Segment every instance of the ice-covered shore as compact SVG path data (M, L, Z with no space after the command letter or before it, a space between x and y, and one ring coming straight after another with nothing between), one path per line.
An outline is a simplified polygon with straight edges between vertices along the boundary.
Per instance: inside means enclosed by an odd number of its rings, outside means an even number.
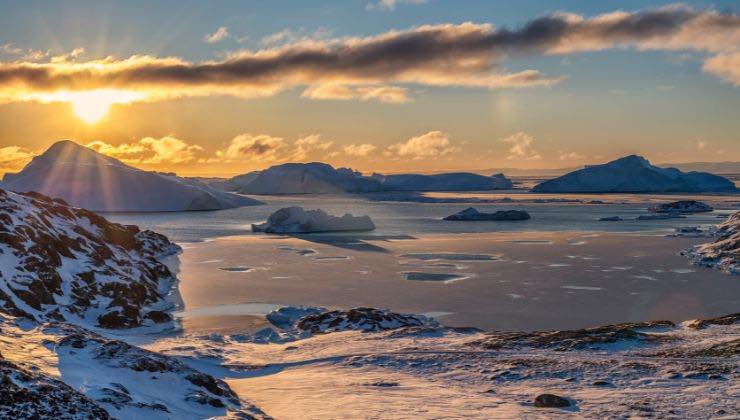
M447 328L436 325L401 325L367 332L354 326L283 343L257 344L242 336L215 335L169 339L151 345L153 349L188 360L213 374L223 377L236 392L246 396L263 411L277 418L293 418L298 412L302 418L429 418L440 417L481 418L570 418L575 415L586 418L635 417L718 418L740 413L737 384L740 377L740 313L722 317L678 324L668 321L637 322L566 331L517 332L484 332L475 329ZM534 400L542 394L553 394L566 400L570 405L559 408L538 407ZM346 318L349 311L322 312L329 322Z
M717 238L715 241L698 245L684 252L695 264L709 267L713 267L731 274L740 274L740 212L736 212L722 223L718 225L715 234Z

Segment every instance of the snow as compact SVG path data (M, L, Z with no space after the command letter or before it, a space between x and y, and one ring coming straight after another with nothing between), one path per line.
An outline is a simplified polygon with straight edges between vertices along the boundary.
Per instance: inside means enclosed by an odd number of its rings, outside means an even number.
M607 418L642 417L710 418L735 415L740 410L738 357L736 342L740 336L740 324L735 316L675 325L667 321L622 324L569 331L547 331L527 333L503 333L435 326L406 326L373 332L343 330L315 335L287 343L259 344L227 336L211 341L205 338L184 337L161 340L149 347L176 356L223 378L235 390L268 414L277 418L432 418ZM565 408L543 408L535 406L535 398L542 394L553 394L568 399L573 405Z
M722 223L718 225L714 233L717 237L716 241L698 245L684 252L692 261L694 264L702 266L713 267L728 273L729 274L740 274L740 212L736 212Z
M357 193L379 191L380 185L377 181L364 177L359 173L347 168L336 169L327 164L315 162L313 163L290 163L274 166L253 175L247 174L230 180L236 192L247 194L286 194Z
M305 210L300 207L287 207L276 211L269 217L266 223L252 225L253 232L277 233L307 233L324 232L347 231L361 231L374 230L375 226L371 219L367 216L360 216L356 217L350 214L346 214L340 217L330 215L320 209L314 210Z
M472 207L466 209L452 215L446 217L442 220L453 221L518 221L530 219L530 215L525 211L519 210L505 210L497 211L494 213L483 213Z
M0 187L18 192L34 191L53 197L63 199L72 205L98 211L152 212L168 211L215 210L251 205L262 204L254 199L217 190L201 182L180 178L174 175L143 171L70 141L60 141L51 146L45 153L36 157L18 174L5 174Z
M532 192L556 192L565 193L590 192L594 193L619 192L643 193L656 192L737 192L733 182L723 177L703 172L683 172L674 168L662 168L652 165L643 157L631 155L600 165L593 165L541 183L532 188Z

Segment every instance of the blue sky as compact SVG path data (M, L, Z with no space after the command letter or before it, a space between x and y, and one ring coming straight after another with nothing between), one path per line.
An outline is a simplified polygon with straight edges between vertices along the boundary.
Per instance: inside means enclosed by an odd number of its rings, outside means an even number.
M655 161L740 160L739 88L731 82L701 69L704 62L713 52L700 50L611 48L560 55L530 54L507 58L500 67L511 73L532 69L564 80L549 86L493 89L463 86L393 82L411 97L402 104L371 100L311 100L302 95L305 86L289 86L259 99L217 94L202 96L181 95L163 100L115 104L103 120L91 126L69 117L69 105L52 101L8 101L0 104L0 125L15 127L0 134L0 147L20 147L30 156L59 138L71 138L84 144L98 140L115 147L148 139L174 138L198 151L193 158L178 162L156 159L160 168L195 174L237 173L287 159L321 159L366 170L375 169L401 170L411 166L433 169L485 168L498 166L537 167L572 166L611 158L626 153L642 153ZM347 37L373 37L391 30L407 30L421 25L475 23L516 29L536 18L556 12L576 13L586 18L619 10L630 12L673 4L668 2L630 1L454 1L430 0L421 4L399 1L393 9L373 7L371 1L155 1L96 2L84 1L0 1L3 12L0 19L0 62L22 61L17 50L48 52L41 62L83 47L77 63L112 56L119 60L135 55L178 58L188 62L219 61L238 51L276 48L302 39L331 40ZM284 155L218 161L238 135L262 135L282 139ZM395 156L392 147L418 137L439 149L437 155ZM724 12L736 17L740 10L736 1L686 2L691 9ZM348 145L372 144L376 149L361 157L342 152ZM295 153L297 139L319 136L309 154ZM229 34L213 44L204 40L223 26ZM525 153L512 153L511 148L524 142ZM436 132L443 133L446 143L438 136L422 137Z

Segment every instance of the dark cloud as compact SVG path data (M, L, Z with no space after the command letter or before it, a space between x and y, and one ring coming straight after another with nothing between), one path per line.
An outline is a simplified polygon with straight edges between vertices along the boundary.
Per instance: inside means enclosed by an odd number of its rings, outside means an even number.
M269 94L286 87L329 83L367 85L389 83L415 83L431 85L460 85L486 87L546 85L559 81L532 70L510 74L500 74L501 61L511 55L559 54L627 47L643 49L696 50L714 52L735 51L740 43L740 18L737 14L695 10L684 6L670 6L630 13L616 12L587 19L573 14L556 14L535 19L518 28L494 28L490 25L466 23L423 26L405 31L394 31L372 37L301 42L273 49L238 53L222 61L196 63L150 57L135 57L119 61L109 59L97 62L56 64L18 63L0 64L0 88L36 91L106 87L161 90L175 94Z

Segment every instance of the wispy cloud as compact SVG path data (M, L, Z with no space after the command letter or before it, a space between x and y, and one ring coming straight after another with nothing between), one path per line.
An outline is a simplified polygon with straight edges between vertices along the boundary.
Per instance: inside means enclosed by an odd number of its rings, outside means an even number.
M376 145L370 144L364 143L366 144L352 144L348 145L343 148L344 153L350 156L355 157L364 157L369 155L378 149Z
M428 2L428 0L379 0L376 2L367 4L367 10L383 10L390 11L394 10L398 4L406 4L417 5L424 4Z
M542 55L561 55L615 48L645 50L701 51L710 54L704 66L705 71L737 84L740 38L740 15L709 10L696 10L686 6L671 6L634 12L615 12L588 18L573 14L558 13L535 19L518 28L495 28L491 25L470 23L429 25L362 38L304 39L280 46L235 53L223 60L194 63L173 57L134 56L123 60L111 58L82 62L64 63L0 62L0 100L29 100L51 91L109 88L145 91L149 100L165 97L204 95L231 95L248 97L272 94L298 85L310 89L320 85L349 86L384 86L400 84L414 84L430 86L464 86L490 89L508 87L549 86L560 82L563 77L549 77L534 69L509 72L503 69L506 58ZM367 96L356 90L348 95L361 99Z
M431 131L419 136L413 137L404 142L399 143L392 145L387 148L386 155L404 158L409 158L417 160L422 159L435 158L455 152L457 149L450 140L448 134L440 131Z
M521 159L528 160L539 160L543 157L534 149L534 137L524 132L518 132L510 136L502 139L500 141L509 145L507 160L513 160Z
M228 27L224 26L220 26L215 32L205 35L203 39L205 43L216 43L224 40L229 37L229 32Z
M33 158L37 154L23 147L15 146L0 147L0 171L4 172L13 171L18 171Z
M160 138L146 137L134 143L123 143L118 145L114 145L101 141L95 141L85 145L101 153L118 159L128 163L159 164L165 163L174 164L188 163L196 161L198 157L204 150L201 146L188 143L180 139L169 136Z
M349 100L358 99L362 101L377 101L387 103L405 103L410 101L409 90L405 88L393 86L372 85L356 86L344 84L330 84L311 85L300 95L305 98L331 100Z

